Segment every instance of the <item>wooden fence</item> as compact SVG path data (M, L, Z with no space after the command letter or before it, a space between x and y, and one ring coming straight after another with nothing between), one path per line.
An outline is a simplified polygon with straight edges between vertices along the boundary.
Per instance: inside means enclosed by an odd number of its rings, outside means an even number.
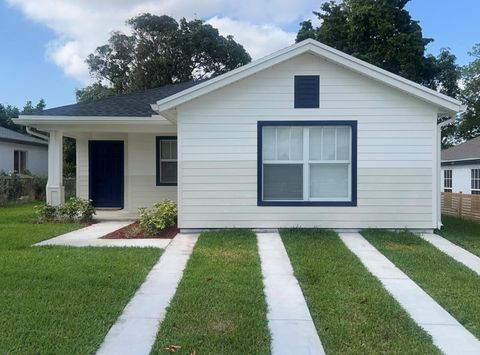
M442 214L463 218L480 222L480 195L473 195L469 194L457 193L441 192L441 206Z

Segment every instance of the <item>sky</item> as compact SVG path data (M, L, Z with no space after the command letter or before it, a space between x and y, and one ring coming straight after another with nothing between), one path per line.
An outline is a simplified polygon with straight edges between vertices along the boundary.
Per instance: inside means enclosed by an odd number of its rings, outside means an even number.
M113 30L128 31L124 20L141 13L167 14L176 18L201 18L219 29L221 35L232 35L256 59L292 44L301 21L314 18L312 11L318 10L322 0L121 0L0 0L0 103L22 107L27 100L35 102L43 98L49 108L75 102L75 90L93 82L84 59L98 46L105 43ZM462 65L469 62L468 52L474 44L480 42L480 26L478 22L480 0L413 0L406 6L413 18L421 23L424 36L436 40L427 47L428 52L436 55L441 48L449 47Z

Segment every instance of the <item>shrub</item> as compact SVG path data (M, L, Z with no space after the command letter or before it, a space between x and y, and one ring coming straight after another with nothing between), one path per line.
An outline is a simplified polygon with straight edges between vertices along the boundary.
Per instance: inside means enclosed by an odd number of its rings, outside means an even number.
M140 220L140 224L143 229L149 234L155 234L167 228L175 225L177 221L177 213L178 215L177 205L173 201L169 200L162 201L164 202L154 204L151 210L143 208L139 209Z
M62 206L52 206L48 204L45 204L35 207L38 222L86 222L92 220L93 215L95 212L91 201L76 197L72 197Z

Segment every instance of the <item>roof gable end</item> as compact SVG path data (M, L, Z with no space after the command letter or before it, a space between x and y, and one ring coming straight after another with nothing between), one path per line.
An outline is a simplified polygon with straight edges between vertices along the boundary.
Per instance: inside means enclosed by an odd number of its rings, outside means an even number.
M404 92L414 97L438 107L441 113L454 114L463 110L461 102L455 99L437 92L414 82L358 59L312 39L308 39L277 52L205 82L168 97L159 100L151 107L160 114L166 114L177 106L221 88L232 83L250 76L258 72L302 54L309 53L316 55L346 68Z

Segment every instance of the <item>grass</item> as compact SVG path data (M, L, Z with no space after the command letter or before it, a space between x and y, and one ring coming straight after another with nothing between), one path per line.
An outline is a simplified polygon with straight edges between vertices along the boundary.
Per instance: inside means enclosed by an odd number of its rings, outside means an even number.
M34 243L79 228L78 224L33 224L33 204L0 207L0 354L81 354L94 353L128 301L142 282L152 266L159 257L160 251L151 249L40 247L30 247Z
M403 309L387 292L376 278L370 274L353 253L348 250L334 231L292 229L280 232L285 245L297 278L300 284L321 340L327 353L334 354L425 354L440 353L432 343L431 339L407 314Z
M452 242L478 256L480 256L480 224L472 221L444 215L441 217L444 224L442 230L438 233Z
M266 318L266 304L264 296L262 278L255 234L250 231L236 231L205 232L201 234L188 263L181 281L158 333L152 354L165 354L169 346L181 346L177 353L184 354L268 354L270 350L270 338Z
M374 230L361 232L369 241L431 296L471 332L478 338L480 337L480 278L477 274L440 251L430 244L414 234L407 232L398 233Z

